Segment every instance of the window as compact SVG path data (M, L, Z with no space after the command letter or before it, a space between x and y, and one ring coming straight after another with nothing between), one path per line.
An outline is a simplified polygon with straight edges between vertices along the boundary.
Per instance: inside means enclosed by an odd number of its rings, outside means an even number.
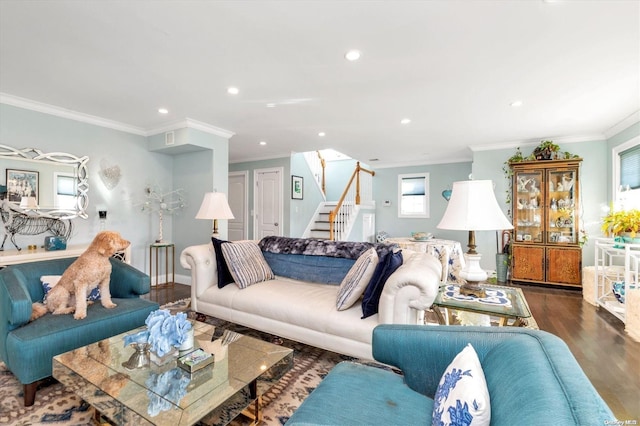
M403 174L398 176L398 217L403 218L429 218L429 206L428 202L429 188L429 173L420 173L418 174Z
M613 191L616 203L620 209L640 208L640 137L637 137L625 143L620 145L613 150L614 169L614 186Z

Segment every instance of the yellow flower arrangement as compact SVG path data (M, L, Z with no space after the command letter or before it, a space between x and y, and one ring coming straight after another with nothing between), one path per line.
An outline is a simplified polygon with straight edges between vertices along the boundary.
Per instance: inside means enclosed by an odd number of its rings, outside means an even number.
M601 229L607 235L611 234L616 237L622 233L629 233L630 238L635 238L639 231L640 225L640 210L636 209L629 209L631 210L611 211L604 217Z

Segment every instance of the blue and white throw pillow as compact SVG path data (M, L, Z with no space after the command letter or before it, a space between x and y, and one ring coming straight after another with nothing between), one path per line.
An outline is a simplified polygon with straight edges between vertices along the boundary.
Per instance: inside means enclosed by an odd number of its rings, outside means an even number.
M270 267L266 261L257 243L250 241L240 241L242 242L226 243L221 245L222 252L231 274L236 284L240 289L244 289L253 284L274 279L275 277Z
M432 418L432 426L482 426L489 425L491 420L490 399L485 377L479 360L473 346L469 343L454 359L446 369L440 381L435 395Z
M62 276L56 275L45 275L40 278L43 287L44 295L44 303L46 303L47 296L50 291L56 286ZM93 288L87 297L87 301L95 301L100 300L100 291L98 287Z
M338 293L336 304L337 311L345 310L352 306L362 295L371 279L378 264L378 256L375 249L371 248L363 253L356 261L342 281Z

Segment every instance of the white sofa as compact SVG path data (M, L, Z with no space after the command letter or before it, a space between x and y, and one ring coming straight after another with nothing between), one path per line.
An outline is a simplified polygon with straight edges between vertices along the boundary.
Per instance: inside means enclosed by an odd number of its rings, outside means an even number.
M436 258L428 254L403 250L403 263L387 280L380 298L378 313L362 320L362 308L359 302L348 309L339 312L335 307L339 285L314 283L277 276L272 280L257 283L243 289L233 284L218 288L216 259L213 244L189 246L181 252L180 261L183 267L191 270L191 306L194 311L324 349L359 358L372 359L372 330L379 324L417 324L425 311L430 308L438 292L442 267Z

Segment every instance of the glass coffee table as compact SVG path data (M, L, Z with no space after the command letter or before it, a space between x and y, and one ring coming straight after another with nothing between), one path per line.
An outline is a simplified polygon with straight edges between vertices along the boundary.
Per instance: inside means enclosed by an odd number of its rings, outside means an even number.
M124 337L145 329L139 328L54 357L53 362L53 377L95 408L97 413L115 424L156 425L190 425L200 422L207 425L225 425L251 406L255 424L260 423L260 397L272 387L293 365L293 350L254 338L223 330L202 322L194 321L195 350L203 344L214 350L215 362L193 373L189 373L177 366L175 359L162 366L153 363L141 368L131 369L124 366L134 355L135 350L129 346L124 347Z
M449 325L454 323L452 311L462 311L499 317L498 326L516 326L520 327L527 326L531 314L521 289L514 287L508 287L488 284L479 286L486 290L487 297L479 298L472 296L467 296L459 294L459 284L448 283L441 286L432 308L440 324Z

